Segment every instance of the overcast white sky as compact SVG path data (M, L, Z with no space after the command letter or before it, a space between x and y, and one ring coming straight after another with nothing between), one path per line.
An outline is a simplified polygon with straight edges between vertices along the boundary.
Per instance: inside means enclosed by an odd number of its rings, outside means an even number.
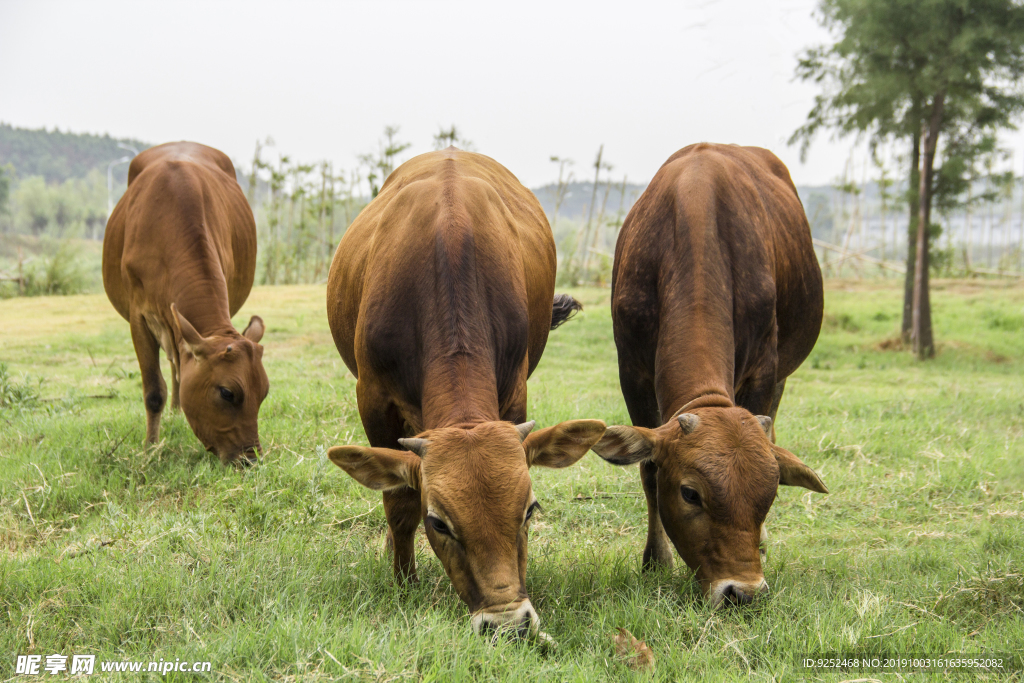
M356 165L356 154L373 150L385 124L401 125L400 139L415 143L406 155L428 151L437 128L455 123L482 153L495 157L530 187L551 181L558 172L548 157L558 155L575 159L577 176L590 177L597 146L603 143L615 177L646 182L673 151L698 140L767 146L782 158L798 183L825 184L840 174L851 144L818 140L805 165L784 141L805 118L816 90L792 79L798 51L829 38L812 17L815 0L699 0L695 2L422 2L383 0L375 2L185 2L73 2L0 0L0 120L17 126L101 133L150 141L195 140L221 149L238 162L248 163L256 140L273 136L278 151L303 162L327 158L343 169Z

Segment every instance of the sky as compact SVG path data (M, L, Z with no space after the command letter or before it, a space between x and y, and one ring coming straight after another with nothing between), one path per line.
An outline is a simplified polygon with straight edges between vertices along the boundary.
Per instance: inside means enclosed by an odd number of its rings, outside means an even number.
M842 174L853 142L818 138L804 164L786 138L804 121L817 89L793 78L798 53L830 38L814 17L815 0L699 0L695 2L481 2L419 1L333 2L289 1L59 2L52 0L0 0L0 121L17 126L101 133L159 143L186 138L219 148L245 167L250 163L256 140L274 139L264 158L287 154L297 161L331 160L337 168L354 168L358 154L376 150L385 125L400 125L399 140L414 143L403 158L430 150L438 128L455 124L477 150L498 160L529 186L545 185L558 175L550 156L570 157L576 177L589 178L599 144L615 178L646 183L670 154L688 144L703 141L757 145L773 150L787 165L797 184L827 184ZM1024 152L1024 138L1017 134L1011 142Z

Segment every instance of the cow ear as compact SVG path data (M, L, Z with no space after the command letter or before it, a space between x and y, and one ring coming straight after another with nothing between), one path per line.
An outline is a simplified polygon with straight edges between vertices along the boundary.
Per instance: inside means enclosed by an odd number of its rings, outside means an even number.
M572 420L528 434L523 441L528 466L540 466L552 468L561 468L569 466L581 459L594 444L601 438L605 431L605 422L598 420Z
M176 308L175 304L171 303L172 319L172 323L175 327L176 335L185 346L187 351L197 359L203 358L206 354L206 341L195 329L191 324Z
M829 493L828 489L818 475L801 461L791 452L773 444L772 449L778 463L780 471L780 484L785 485L802 487L812 491L825 494Z
M594 452L609 463L617 465L630 465L653 458L657 438L653 430L642 428L620 425L608 427L603 437L593 447Z
M405 487L420 489L420 458L410 452L384 448L369 448L352 445L331 447L328 452L328 458L365 487L375 490L390 490Z
M261 317L253 315L250 320L242 335L250 341L254 343L259 343L263 336L265 331L265 326Z

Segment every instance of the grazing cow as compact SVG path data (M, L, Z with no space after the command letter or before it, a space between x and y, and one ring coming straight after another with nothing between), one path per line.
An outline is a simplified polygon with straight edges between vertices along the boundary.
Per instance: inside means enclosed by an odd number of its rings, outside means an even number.
M644 568L673 565L670 540L697 577L710 602L748 603L755 594L766 590L759 549L764 539L764 521L780 484L800 486L824 494L828 490L816 474L789 451L776 445L773 424L786 380L814 348L823 316L822 280L805 214L786 167L766 149L697 143L670 156L626 218L617 241L613 273L612 314L621 386L634 427L612 426L593 450L617 466L640 463L641 480L648 504L648 535L643 557Z
M198 439L225 463L251 464L260 448L257 417L269 386L262 362L263 320L254 315L242 335L233 328L230 318L244 304L253 283L256 254L256 230L252 212L236 180L234 166L221 151L195 143L178 142L151 148L134 157L129 169L128 187L109 219L103 245L103 283L110 302L130 324L132 338L141 371L147 420L147 442L156 443L167 392L159 363L159 348L163 348L172 368L172 408L180 407Z
M528 524L538 505L527 468L534 465L559 468L575 464L604 433L603 421L573 420L531 433L534 422L526 422L527 379L541 358L550 331L580 306L567 295L553 296L557 257L550 229L539 202L507 169L488 157L451 148L410 159L391 174L376 197L355 220L339 244L330 271L327 290L328 319L338 351L356 378L359 413L371 447L342 446L329 449L330 459L364 486L382 491L396 578L416 581L413 537L422 518L429 541L462 600L468 605L476 633L493 630L536 633L539 621L525 590Z

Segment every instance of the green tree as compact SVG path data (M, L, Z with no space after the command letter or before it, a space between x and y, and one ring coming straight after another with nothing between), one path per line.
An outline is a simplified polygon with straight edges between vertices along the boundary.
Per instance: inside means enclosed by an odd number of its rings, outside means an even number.
M93 169L78 184L77 188L78 196L81 207L81 219L83 223L85 236L91 239L102 239L107 219L107 192L106 181L100 169Z
M358 158L361 164L367 168L367 180L370 186L371 198L376 197L379 192L380 186L387 178L394 169L397 162L397 156L410 147L411 143L397 142L397 136L401 127L388 125L384 130L384 138L378 141L378 152L359 155Z
M817 131L830 128L840 136L866 134L872 145L891 139L902 140L911 147L908 198L910 213L908 280L909 306L905 306L904 329L908 327L915 351L921 359L934 356L928 281L931 212L936 186L936 157L941 155L939 139L953 130L966 129L983 136L1010 126L1024 107L1024 96L1017 81L1024 73L1024 6L1013 0L820 0L820 22L837 36L835 44L811 48L802 55L797 68L798 77L822 86L805 124L795 132L790 142L802 141L804 153Z
M19 215L18 223L25 228L35 236L40 236L49 226L53 218L53 209L51 199L51 192L42 176L32 176L21 181L14 192L14 199Z
M463 134L458 129L454 123L447 129L439 126L439 132L433 136L433 150L441 150L451 146L455 146L465 151L475 151L473 143L465 138Z
M11 182L14 176L14 169L11 164L7 164L0 168L0 218L5 218L9 217L11 213L10 206L10 200ZM9 220L3 220L3 231L7 231L11 226Z
M556 185L554 209L551 224L552 231L556 231L559 211L562 203L568 191L568 187L573 179L573 172L570 170L566 176L565 171L566 167L574 164L573 160L552 155L550 161L559 165L559 169L558 180Z

